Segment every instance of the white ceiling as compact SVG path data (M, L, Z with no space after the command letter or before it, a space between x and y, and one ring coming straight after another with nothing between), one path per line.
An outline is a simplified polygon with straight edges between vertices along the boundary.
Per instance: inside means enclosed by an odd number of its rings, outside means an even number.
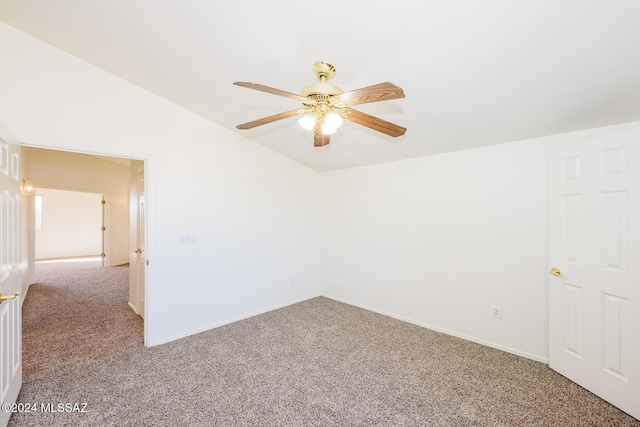
M316 3L287 0L176 0L0 0L0 20L180 105L254 141L320 171L353 167L640 120L640 2L636 0L422 0L325 1ZM250 81L296 93L317 80L311 69L316 59L330 62L338 69L332 83L347 91L387 81L403 87L407 98L357 106L360 110L408 128L405 136L395 139L352 123L346 123L326 148L313 148L312 134L301 129L294 117L247 131L235 130L235 125L299 107L293 100L232 85L233 81Z

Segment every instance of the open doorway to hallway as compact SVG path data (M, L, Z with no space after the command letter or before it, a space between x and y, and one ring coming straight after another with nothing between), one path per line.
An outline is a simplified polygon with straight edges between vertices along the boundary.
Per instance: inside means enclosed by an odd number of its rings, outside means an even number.
M90 154L28 146L22 146L25 176L36 186L36 195L42 196L42 215L41 230L36 231L35 200L30 208L33 212L28 222L34 237L30 242L30 258L36 271L35 260L100 256L101 266L108 267L130 265L128 306L138 315L144 317L145 273L144 230L145 217L144 206L144 160Z

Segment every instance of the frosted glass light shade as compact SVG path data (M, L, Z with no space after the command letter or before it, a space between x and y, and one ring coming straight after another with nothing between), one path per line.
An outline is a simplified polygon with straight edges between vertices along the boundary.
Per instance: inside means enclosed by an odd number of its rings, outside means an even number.
M309 131L313 130L313 129L315 125L316 119L315 115L311 114L306 114L299 119L298 122L303 128Z
M337 128L331 126L327 123L324 123L322 126L322 133L325 135L331 135L337 132Z
M326 115L325 120L325 125L326 125L337 130L343 123L343 119L338 114L334 112L331 112Z

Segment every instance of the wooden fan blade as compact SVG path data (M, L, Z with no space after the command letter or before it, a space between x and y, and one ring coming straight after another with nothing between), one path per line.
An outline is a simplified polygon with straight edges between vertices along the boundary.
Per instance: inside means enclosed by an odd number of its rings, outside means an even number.
M322 147L329 144L330 142L330 136L328 135L324 135L322 132L322 120L317 120L314 126L314 147Z
M388 82L387 82L351 91L335 96L335 97L348 106L395 99L406 97L403 91L400 87Z
M232 84L236 85L265 92L289 98L300 102L304 102L308 103L310 102L314 102L312 99L278 89L270 87L255 83L247 82L235 82Z
M402 135L406 132L406 128L397 125L379 118L367 114L353 109L347 109L349 112L346 118L353 122L370 128L393 137L397 137Z
M255 127L273 122L308 112L309 110L302 108L298 109L289 111L266 117L249 122L235 126L240 129L250 129Z

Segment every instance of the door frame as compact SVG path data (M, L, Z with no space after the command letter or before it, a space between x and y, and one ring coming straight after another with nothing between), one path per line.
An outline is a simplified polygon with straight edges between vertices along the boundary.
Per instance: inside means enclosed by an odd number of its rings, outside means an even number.
M145 253L147 247L141 248L140 240L146 243L146 223L147 219L146 200L146 164L144 161L143 164L131 170L130 179L130 246L129 254L130 264L130 276L129 305L132 310L144 319L146 311L146 298L143 298L143 304L141 307L140 298L141 295L146 296L146 284L147 280L146 267L146 255L139 254L135 251L142 248ZM142 192L145 197L144 203L145 207L141 216L139 203L140 193L140 175L142 174L143 187ZM143 222L142 239L140 239L140 222ZM140 285L140 277L142 277L142 288Z

